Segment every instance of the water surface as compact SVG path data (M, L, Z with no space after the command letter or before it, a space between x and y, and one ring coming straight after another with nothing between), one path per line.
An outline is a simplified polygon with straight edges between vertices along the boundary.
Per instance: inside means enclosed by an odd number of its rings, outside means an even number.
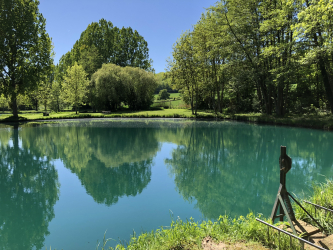
M270 214L279 184L279 163L280 145L287 145L287 153L293 160L292 168L287 176L287 189L301 197L310 193L312 183L324 181L326 177L331 178L333 173L333 156L332 152L333 134L329 132L308 129L252 125L243 123L153 119L147 120L113 120L95 120L65 121L45 125L1 126L0 132L0 249L50 249L95 249L97 242L102 241L104 235L115 240L110 241L110 246L116 245L120 240L128 241L133 231L138 233L170 225L171 219L180 218L184 220L191 218L197 221L207 219L216 220L222 213L233 216L246 215L249 211L260 212L266 216Z

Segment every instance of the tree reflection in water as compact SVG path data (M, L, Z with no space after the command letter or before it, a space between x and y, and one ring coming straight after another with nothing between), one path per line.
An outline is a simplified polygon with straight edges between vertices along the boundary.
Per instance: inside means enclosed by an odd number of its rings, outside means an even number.
M48 224L54 217L54 212L53 207L59 196L59 191L58 174L53 165L36 147L24 148L19 146L18 126L13 129L8 129L5 131L0 131L0 138L1 142L0 151L0 217L0 249L42 249L45 236L49 235L48 228Z
M297 129L280 127L258 126L237 124L236 127L225 125L217 125L212 122L212 126L193 126L184 130L182 142L172 153L172 158L164 160L175 177L175 183L178 190L185 199L191 202L195 200L198 208L206 218L216 219L222 214L226 213L234 216L248 213L250 211L269 213L272 208L279 183L279 145L286 145L288 156L298 155L293 160L292 170L287 175L287 184L290 188L289 190L299 195L310 189L314 176L323 173L328 177L333 175L332 166L333 156L330 152L333 145L333 135L320 131L312 131L304 129ZM315 145L321 145L320 149Z
M87 193L93 197L96 202L105 204L109 206L116 203L121 196L134 196L142 192L150 181L152 160L160 146L156 138L154 130L142 128L99 127L89 126L41 126L37 128L27 126L19 130L17 126L13 129L8 128L0 130L0 225L0 249L42 249L45 237L49 234L48 229L49 222L54 218L54 206L59 197L59 187L57 171L52 163L52 159L61 159L66 167L78 176Z
M278 162L281 145L287 145L287 154L293 158L293 164L287 178L288 191L300 194L310 188L313 180L318 179L316 175L322 173L329 177L333 174L331 149L333 145L333 135L322 131L251 125L239 123L201 122L157 123L148 125L144 121L133 123L110 122L43 125L36 128L27 126L19 130L15 128L0 134L0 249L40 249L48 232L48 224L54 216L53 207L59 196L59 186L57 172L52 163L52 159L61 159L65 167L76 174L89 195L97 202L108 206L116 204L121 196L137 196L147 187L151 179L153 160L163 142L171 142L177 145L170 158L165 160L177 188L185 200L194 202L205 218L216 219L222 214L226 213L234 216L248 213L250 209L256 212L270 212L275 198L279 181L279 171Z
M22 135L25 137L24 144L35 145L44 149L45 155L49 155L55 158L60 158L63 162L65 167L69 169L78 176L82 184L86 189L87 193L92 196L96 202L111 205L116 203L119 197L126 196L134 196L140 193L149 184L151 177L151 167L153 158L160 149L160 145L156 137L156 130L151 128L137 127L137 124L128 127L121 123L112 123L105 125L105 123L97 123L92 126L57 126L41 126L36 134L35 129L27 128L22 131ZM45 148L41 145L50 145Z

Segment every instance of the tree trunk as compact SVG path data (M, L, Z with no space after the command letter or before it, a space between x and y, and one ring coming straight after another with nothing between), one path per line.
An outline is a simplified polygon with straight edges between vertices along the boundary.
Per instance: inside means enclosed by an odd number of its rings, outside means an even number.
M326 94L327 96L328 101L330 105L330 109L332 114L333 114L333 93L331 85L330 85L328 73L325 67L325 63L323 58L321 56L319 59L319 66L323 80L324 85Z
M197 115L197 111L198 101L198 89L196 92L196 96L195 109L195 115Z
M276 114L279 116L283 116L284 114L284 106L283 108L284 104L283 91L283 85L280 83L278 86L277 93L276 110Z
M193 96L192 94L191 101L191 107L192 113L194 116L194 107Z
M11 97L11 107L13 115L13 117L17 118L18 116L17 100L17 95L14 91Z
M328 101L330 106L331 113L333 114L333 87L330 83L330 81L328 73L325 66L325 60L322 54L319 56L318 65L320 70L324 85L327 98ZM319 36L319 41L321 41L324 39L321 37L321 33L319 30L318 35L314 33L314 41L317 47L318 47L322 46L322 42L318 42L318 38Z
M269 115L271 114L271 100L270 100L268 92L267 87L265 84L265 81L263 76L260 76L259 79L259 85L262 92L263 99L264 101L265 109L265 113Z

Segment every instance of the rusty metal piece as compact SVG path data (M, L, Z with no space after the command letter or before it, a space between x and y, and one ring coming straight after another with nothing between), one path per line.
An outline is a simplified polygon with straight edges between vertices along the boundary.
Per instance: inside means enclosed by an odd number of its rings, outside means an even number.
M273 223L276 218L279 218L281 222L282 221L283 221L285 215L287 217L288 221L291 225L291 229L292 228L295 235L297 235L294 227L292 222L296 220L294 212L289 198L288 193L286 186L286 175L291 168L292 164L292 160L291 159L286 153L286 146L281 146L281 154L279 159L280 171L280 184L278 192L273 208L271 215L271 218ZM278 209L279 211L279 215L277 215Z

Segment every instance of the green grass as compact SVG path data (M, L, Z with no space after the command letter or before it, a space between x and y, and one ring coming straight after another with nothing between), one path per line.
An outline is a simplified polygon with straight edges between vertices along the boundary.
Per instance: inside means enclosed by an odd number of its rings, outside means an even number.
M201 242L204 237L209 236L216 242L224 242L230 244L241 242L249 244L256 242L269 247L274 248L280 246L279 249L297 249L301 249L300 244L295 240L292 241L293 246L290 248L290 237L283 234L279 235L277 230L270 230L269 237L267 233L267 227L263 224L256 221L254 213L250 213L245 217L241 216L236 219L231 218L226 215L222 216L215 222L209 221L205 221L198 223L192 220L183 221L178 219L172 221L170 227L160 227L162 228L150 232L146 232L139 235L132 235L129 244L124 243L118 244L115 248L119 250L160 249L201 249ZM112 239L108 239L103 242L101 250L105 250L107 241ZM109 246L108 250L115 249Z
M180 100L181 98L181 94L179 93L170 93L170 96L168 100L172 100L176 99ZM154 99L155 103L157 100L157 102L160 101L159 99L158 101L158 94L156 94L154 95ZM162 101L164 101L164 100L160 100Z
M180 96L181 98L180 93L170 93L170 99L176 98L180 98Z
M43 113L35 112L21 112L19 115L19 121L25 120L28 121L40 120L59 119L63 119L86 118L111 118L115 117L134 118L152 118L156 117L169 118L193 118L195 117L190 110L186 109L157 109L159 110L137 111L126 111L128 110L123 111L113 112L111 114L95 113L82 113L74 114L76 113L71 111L61 112L50 112L48 116L43 116ZM5 122L13 121L17 121L10 114L0 115L0 121Z
M170 93L170 98L167 100L159 100L157 99L158 95L155 95L155 98L153 106L156 107L166 107L174 109L186 109L190 108L188 104L187 106L181 98L180 93ZM171 108L170 106L171 104Z
M326 183L318 185L313 185L314 194L310 197L306 198L306 200L319 205L327 208L333 210L333 181L329 179ZM322 209L315 209L314 206L304 202L301 202L301 205L308 211L310 211L310 214L318 221L320 225L322 225L325 230L327 234L333 234L333 214L328 212ZM295 206L295 212L296 216L302 220L307 222L315 226L317 226L313 220L298 206Z
M52 112L51 111L49 116L43 116L43 112L29 111L22 111L19 115L19 121L25 120L30 121L43 119L64 119L87 118L101 118L105 117L110 118L114 117L149 118L159 117L164 118L195 118L218 119L222 120L226 119L249 122L257 123L272 124L290 126L294 126L311 128L329 130L333 130L333 115L329 115L325 113L297 115L290 115L283 117L279 117L272 115L267 115L259 113L239 114L222 114L220 113L216 114L210 110L199 110L197 116L193 115L190 109L180 99L175 101L171 101L171 109L169 108L170 104L170 100L164 103L155 102L152 106L151 110L141 111L132 111L125 109L121 111L111 112L111 114L95 113L82 113L76 114L72 111L58 112L60 113ZM7 122L18 121L10 117L12 116L8 112L0 115L0 122Z
M246 217L242 216L238 218L231 218L226 215L222 216L215 222L209 221L205 221L198 223L192 219L185 221L179 220L172 220L170 227L165 227L149 232L144 232L139 235L132 235L129 244L123 243L117 245L115 249L122 250L126 249L130 250L135 249L201 249L201 242L204 237L209 236L217 242L221 241L226 243L243 242L250 243L256 242L267 247L275 249L301 249L300 243L294 239L292 241L292 246L290 246L290 237L282 233L280 235L277 230L270 229L268 234L267 226L255 220L255 215L251 212ZM314 190L314 195L308 198L315 203L333 209L333 182L327 179L327 182L321 185L317 185L313 186ZM317 216L325 226L328 233L333 233L332 229L333 223L332 219L333 214L324 216L324 212ZM307 220L307 216L303 214L300 210L296 208L295 211L297 219ZM259 213L258 217L267 222L272 223L269 219L263 218ZM101 250L106 250L105 246L108 240L104 240Z

